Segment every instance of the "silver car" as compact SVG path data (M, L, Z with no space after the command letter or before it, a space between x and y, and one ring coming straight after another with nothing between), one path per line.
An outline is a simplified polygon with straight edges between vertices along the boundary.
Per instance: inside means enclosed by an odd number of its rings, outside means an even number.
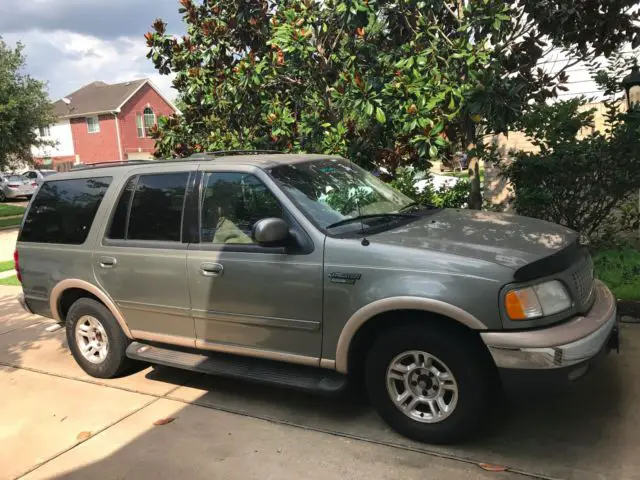
M35 181L31 181L20 175L8 174L0 174L0 202L3 202L8 199L13 199L21 197L30 198L35 192L37 188Z
M32 312L55 319L66 327L68 346L79 365L92 377L107 378L125 374L139 361L328 394L340 392L349 384L366 392L377 411L395 430L418 441L454 442L483 429L502 389L522 382L546 393L552 383L569 383L588 373L600 354L618 346L616 297L595 277L592 259L573 230L532 218L470 210L437 209L419 205L345 159L325 155L237 154L233 152L203 155L186 160L122 163L76 170L45 179L29 207L17 241L16 269L24 290L23 305Z
M49 169L34 169L32 170L28 170L21 175L26 179L31 181L38 185L42 184L44 178L54 174L59 173L55 170Z

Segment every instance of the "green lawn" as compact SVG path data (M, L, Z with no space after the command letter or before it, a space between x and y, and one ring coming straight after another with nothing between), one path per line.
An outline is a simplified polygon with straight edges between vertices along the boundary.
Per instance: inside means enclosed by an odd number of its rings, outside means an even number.
M630 248L619 250L607 250L599 252L594 255L597 275L614 293L618 299L625 300L635 300L640 301L640 251Z
M469 174L468 169L465 170L457 172L447 172L443 173L443 175L454 176L460 178L469 179ZM481 182L485 182L484 181L485 172L484 169L480 169L479 173Z
M0 281L0 286L20 286L21 284L18 280L16 276L15 275L7 278L1 278Z
M0 227L5 227L20 226L23 217L19 217L5 218L0 217Z
M14 268L14 261L12 260L8 260L10 261L1 261L0 264L0 272L3 272L11 270Z
M25 208L21 206L18 206L4 203L0 203L0 217L14 216L24 214Z

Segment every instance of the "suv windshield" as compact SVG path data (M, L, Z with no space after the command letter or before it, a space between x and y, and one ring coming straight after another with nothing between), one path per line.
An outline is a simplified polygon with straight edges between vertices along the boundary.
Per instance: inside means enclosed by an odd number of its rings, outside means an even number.
M414 203L410 198L393 189L367 171L343 159L323 159L277 166L268 170L271 176L314 224L323 230L339 223L343 231L361 229L358 222L351 223L343 221L360 216L366 216L380 221L390 221L399 217L393 215L401 212Z

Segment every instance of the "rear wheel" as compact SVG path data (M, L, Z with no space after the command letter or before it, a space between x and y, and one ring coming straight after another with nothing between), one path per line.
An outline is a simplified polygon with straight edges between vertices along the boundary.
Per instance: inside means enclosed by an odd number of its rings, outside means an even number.
M101 378L111 378L123 375L133 366L133 361L126 357L126 349L130 342L109 310L102 304L95 300L87 298L81 298L71 306L67 315L66 326L66 334L69 347L76 361L85 372L94 377Z
M0 202L5 202L6 200L6 196L2 190L0 190Z
M487 354L474 342L456 329L444 328L440 325L413 325L394 330L377 339L368 353L366 368L367 389L372 403L382 418L396 431L415 440L431 443L450 443L462 440L473 434L487 418L491 397L497 395L492 366L487 360Z

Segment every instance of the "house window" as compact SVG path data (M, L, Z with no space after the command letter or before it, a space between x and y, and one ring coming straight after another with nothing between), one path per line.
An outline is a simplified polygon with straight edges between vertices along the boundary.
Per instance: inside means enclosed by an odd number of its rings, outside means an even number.
M145 136L151 136L151 129L156 123L156 119L155 115L153 111L150 107L144 109L143 115L144 119L144 124Z
M88 133L98 133L100 130L99 123L99 119L96 115L95 117L87 117L86 120Z
M143 124L143 120L142 113L137 113L136 118L137 134L138 138L142 138L145 137L145 132Z
M46 126L39 127L39 133L40 137L48 137L52 134L50 132L50 128L48 125Z

